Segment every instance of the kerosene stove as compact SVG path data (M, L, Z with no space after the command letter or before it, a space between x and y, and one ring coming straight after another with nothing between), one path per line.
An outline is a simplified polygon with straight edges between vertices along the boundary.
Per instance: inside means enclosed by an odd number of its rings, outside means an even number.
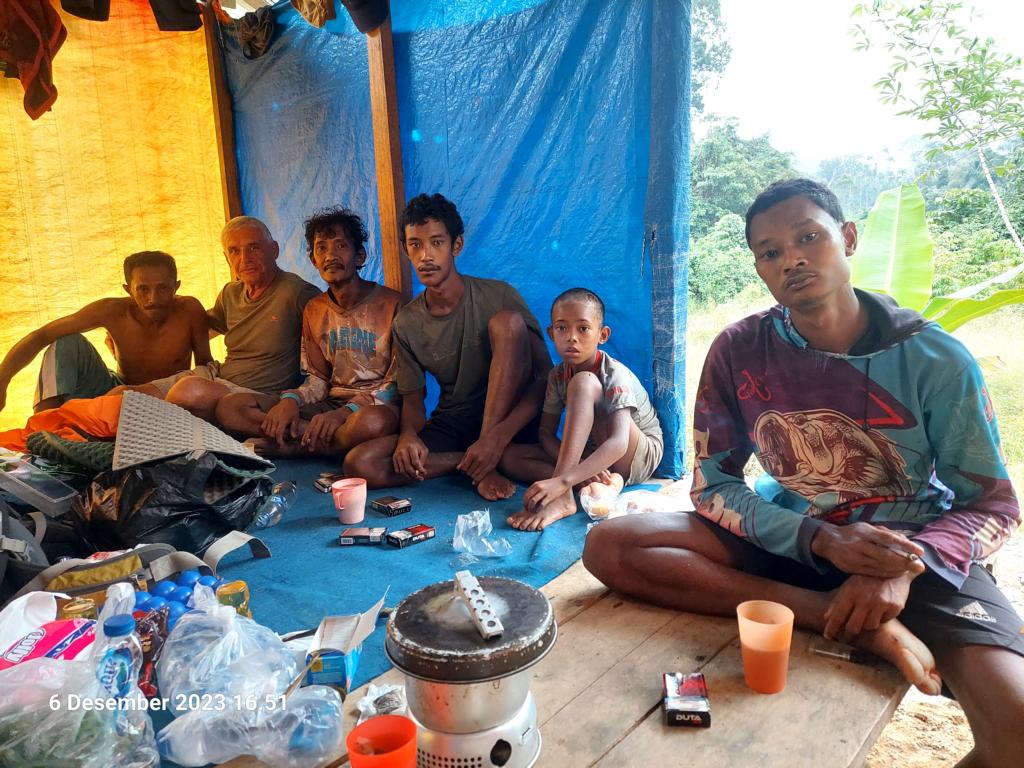
M417 768L531 768L542 750L536 707L529 687L531 668L553 647L557 630L550 604L540 592L522 582L496 577L475 578L464 570L453 580L431 585L411 595L398 606L389 619L385 648L390 659L405 675L409 714L419 726Z

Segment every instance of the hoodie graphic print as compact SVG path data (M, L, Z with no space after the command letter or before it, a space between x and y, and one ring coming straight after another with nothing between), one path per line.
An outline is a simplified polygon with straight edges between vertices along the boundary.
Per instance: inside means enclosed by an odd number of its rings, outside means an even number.
M695 464L692 497L698 513L763 549L824 571L829 565L811 552L810 540L821 523L845 524L867 522L898 530L925 547L925 565L959 588L973 562L986 558L1000 547L1020 521L1020 512L1002 457L995 415L977 362L959 341L915 312L900 308L888 297L856 291L870 317L869 329L846 356L813 350L791 324L787 310L779 306L748 317L726 328L712 343L699 384L694 417ZM776 503L762 498L744 483L743 469L752 452L764 468L786 491Z

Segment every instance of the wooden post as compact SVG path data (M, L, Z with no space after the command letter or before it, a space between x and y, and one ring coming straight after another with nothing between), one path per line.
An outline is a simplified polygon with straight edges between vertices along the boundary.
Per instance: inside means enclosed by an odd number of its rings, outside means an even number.
M398 218L405 205L404 185L398 115L391 23L390 16L381 26L367 34L371 102L383 262L385 285L401 293L405 302L411 298L411 276L409 262L400 243L398 227Z
M237 158L234 135L233 113L231 99L224 78L222 55L215 36L219 28L219 24L210 6L206 4L203 8L203 24L210 78L214 120L221 177L222 194L226 221L243 213L238 178Z

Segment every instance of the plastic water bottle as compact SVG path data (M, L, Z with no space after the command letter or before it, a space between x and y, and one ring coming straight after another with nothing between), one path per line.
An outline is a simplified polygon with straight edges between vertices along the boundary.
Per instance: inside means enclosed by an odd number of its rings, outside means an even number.
M296 492L296 484L290 480L276 484L273 488L271 494L257 512L250 529L262 529L271 527L279 523L289 506Z
M112 697L126 698L137 684L143 658L143 651L140 639L135 631L135 620L130 614L120 614L106 619L103 623L103 630L106 637L94 656L97 660L96 676Z

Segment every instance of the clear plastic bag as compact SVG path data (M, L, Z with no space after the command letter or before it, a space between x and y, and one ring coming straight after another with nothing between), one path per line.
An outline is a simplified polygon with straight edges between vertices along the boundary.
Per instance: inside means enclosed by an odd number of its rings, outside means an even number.
M475 510L457 517L453 546L456 550L477 557L495 558L508 556L512 551L512 546L506 538L488 538L493 531L488 509L484 510Z
M230 606L221 605L209 588L199 584L193 596L196 609L182 616L165 642L156 668L160 694L168 700L168 707L177 717L210 701L228 702L225 707L238 702L269 702L281 696L300 671L296 660L276 633L250 619L241 616ZM242 707L240 711L253 726L265 712L258 707Z
M340 696L334 689L323 686L311 686L298 690L289 697L260 703L257 718L247 717L244 709L229 707L222 711L194 710L172 722L160 732L157 741L161 757L187 767L226 762L240 755L253 755L263 763L278 768L306 768L325 764L339 755L342 747L342 704Z
M579 495L580 503L584 511L592 520L597 521L616 516L616 506L620 491L619 487L614 486L603 483L594 482L589 484Z
M73 661L39 658L16 665L0 673L0 765L24 768L111 768L151 768L159 763L152 724L142 695L136 686L130 695L121 700L111 699L96 677L94 661L90 658ZM111 706L111 702L119 702L121 707ZM86 701L94 704L87 709Z

